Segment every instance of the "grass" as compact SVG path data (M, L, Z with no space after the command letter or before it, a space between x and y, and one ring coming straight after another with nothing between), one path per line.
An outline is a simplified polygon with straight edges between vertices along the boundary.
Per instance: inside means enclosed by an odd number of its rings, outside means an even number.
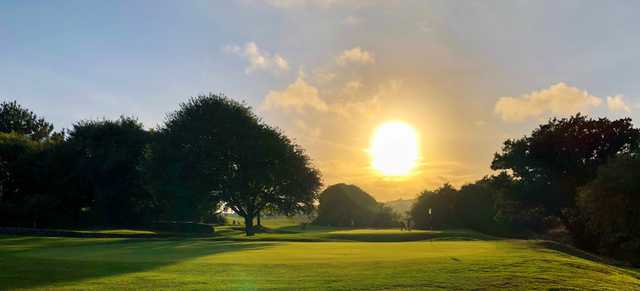
M279 222L272 225L273 232L259 234L251 238L242 237L240 227L222 227L219 236L208 238L154 239L95 239L0 236L0 288L61 290L122 289L138 290L177 289L183 290L324 289L336 290L389 289L405 290L499 288L530 290L556 288L630 290L640 288L640 274L638 270L620 268L581 258L559 248L547 248L545 243L538 241L504 240L463 230L438 232L361 229L357 230L309 227L303 231L295 225Z

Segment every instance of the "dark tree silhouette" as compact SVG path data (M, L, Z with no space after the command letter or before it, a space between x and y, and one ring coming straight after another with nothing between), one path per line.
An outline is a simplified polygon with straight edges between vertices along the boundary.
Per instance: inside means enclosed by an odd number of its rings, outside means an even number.
M14 132L28 136L34 140L40 141L50 137L53 132L53 125L52 125L28 109L24 108L15 101L9 102L4 102L0 103L0 132L11 133L9 132Z
M595 178L597 168L618 153L632 150L637 147L640 136L640 130L634 128L629 118L611 121L605 118L591 119L579 114L570 118L554 119L534 130L531 135L515 140L507 140L500 153L496 153L491 168L495 170L510 170L525 185L521 189L526 192L520 197L522 202L529 207L542 206L552 214L559 215L562 209L574 207L576 189Z
M607 255L627 260L640 265L640 157L636 154L626 154L613 159L607 164L599 168L597 178L579 189L577 199L577 205L582 218L586 221L584 231L586 232L585 236L596 239L595 249L604 250Z
M140 170L146 146L150 141L150 135L136 119L122 116L119 120L82 121L75 124L69 133L69 137L65 145L67 149L68 161L71 165L68 180L74 187L70 189L76 192L78 198L83 197L93 222L102 225L135 225L148 219L149 212L153 205L153 200L143 186L142 174Z
M330 186L320 194L319 201L318 215L314 222L316 224L329 226L372 227L397 226L397 216L392 209L376 201L371 195L354 185L341 183Z
M45 148L49 145L33 140L27 136L13 132L11 133L0 133L0 215L2 219L1 224L8 225L33 226L37 224L38 219L43 209L54 203L40 203L48 199L44 196L46 189L46 168L44 156Z
M222 96L210 95L193 98L181 105L179 110L169 115L164 125L159 129L157 139L152 148L149 166L152 187L165 206L165 214L171 218L198 220L221 204L244 217L247 236L254 233L253 220L267 205L285 214L312 210L320 184L320 175L302 149L279 131L261 122L251 111L249 107Z
M461 225L459 219L456 215L456 207L458 191L449 184L448 183L433 191L423 191L418 197L410 212L411 219L415 222L417 227L424 228L428 228L441 229L447 227L453 227ZM431 214L429 215L429 209L431 209Z

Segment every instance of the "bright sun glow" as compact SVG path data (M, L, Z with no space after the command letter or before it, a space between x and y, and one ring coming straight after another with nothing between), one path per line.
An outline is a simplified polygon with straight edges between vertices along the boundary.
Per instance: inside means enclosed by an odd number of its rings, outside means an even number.
M386 122L377 129L373 137L369 151L372 159L372 167L383 175L388 176L405 176L410 174L412 169L414 169L420 157L417 133L412 127L405 123L395 121L393 122Z

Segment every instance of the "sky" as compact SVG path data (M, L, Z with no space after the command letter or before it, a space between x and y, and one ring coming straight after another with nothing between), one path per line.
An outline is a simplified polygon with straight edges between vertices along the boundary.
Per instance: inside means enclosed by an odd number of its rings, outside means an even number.
M58 129L71 127L73 123L83 119L116 118L121 115L135 116L149 128L160 126L166 115L191 96L213 92L247 103L267 123L279 128L305 149L323 175L324 185L342 182L358 185L381 201L415 197L422 190L433 189L446 182L458 187L492 173L489 164L505 139L522 137L553 116L562 117L580 112L595 117L639 119L640 103L640 17L640 1L431 1L359 0L111 1L6 1L0 2L0 100L15 100L52 122ZM388 121L401 121L413 126L419 135L420 161L410 176L386 177L372 170L369 148L374 130Z

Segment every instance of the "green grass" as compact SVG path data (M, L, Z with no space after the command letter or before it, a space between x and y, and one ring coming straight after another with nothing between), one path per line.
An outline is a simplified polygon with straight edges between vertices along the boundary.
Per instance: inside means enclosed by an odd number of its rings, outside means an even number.
M95 239L0 236L0 288L14 288L58 290L124 289L137 290L178 289L182 290L325 289L331 290L378 289L418 290L423 289L469 289L480 288L537 289L560 288L629 290L640 289L640 271L603 264L571 255L569 250L547 248L545 243L538 241L504 240L463 230L438 232L360 229L356 230L310 227L303 231L297 226L279 223L273 232L259 234L250 238L242 236L239 227L223 227L218 236L209 238L155 239Z

